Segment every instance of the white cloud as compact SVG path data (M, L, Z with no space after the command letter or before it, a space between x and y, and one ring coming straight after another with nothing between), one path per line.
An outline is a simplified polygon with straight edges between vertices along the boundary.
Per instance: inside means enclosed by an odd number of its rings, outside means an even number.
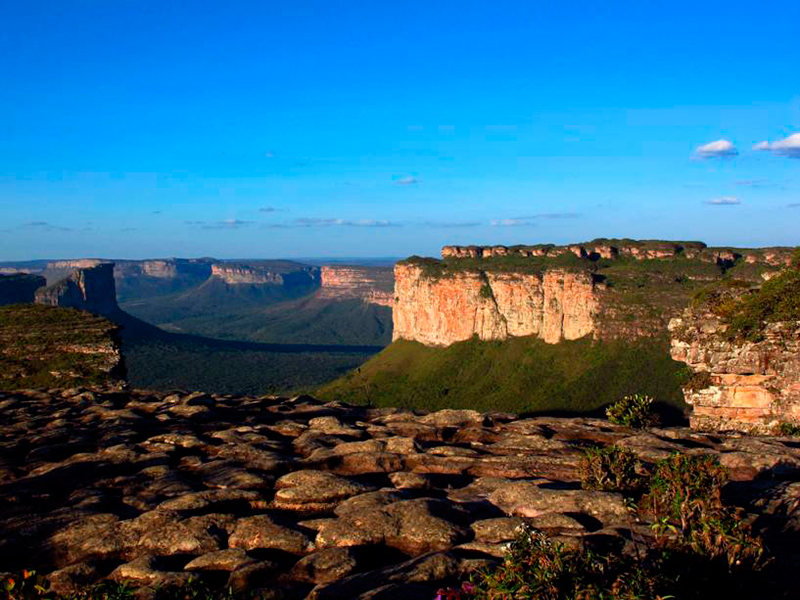
M742 203L738 198L730 196L725 196L713 199L706 202L706 204L714 206L726 206L739 205Z
M405 186L412 185L419 183L419 180L413 176L410 175L397 178L394 180L395 185Z
M780 156L784 156L792 158L800 158L800 133L795 133L783 139L771 143L767 141L763 141L758 143L753 146L753 150L760 151L768 151Z
M350 220L334 218L299 218L294 221L294 226L301 227L317 227L338 226L383 228L386 227L398 227L403 226L399 223L384 220L366 219Z
M695 156L702 158L729 158L738 155L738 151L732 142L724 139L720 139L700 146L695 149Z
M508 219L491 220L490 223L491 226L510 227L533 226L536 224L531 221L524 218L510 218Z

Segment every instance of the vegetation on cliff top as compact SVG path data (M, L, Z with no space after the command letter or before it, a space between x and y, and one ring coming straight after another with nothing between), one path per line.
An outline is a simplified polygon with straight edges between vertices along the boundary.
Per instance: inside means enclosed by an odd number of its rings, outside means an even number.
M106 319L86 312L73 309L29 304L20 304L0 307L0 389L40 388L57 386L66 387L81 384L102 384L112 382L124 374L116 344L116 326Z
M705 290L695 296L694 306L700 306L712 312L729 325L726 332L729 339L739 339L757 342L763 339L765 325L769 323L800 321L800 251L798 251L793 265L767 281L757 288L752 288L749 283L738 280L731 280Z
M588 338L551 345L535 337L519 337L500 342L486 342L474 339L442 348L425 346L416 342L398 340L356 370L318 390L318 395L324 399L429 410L448 408L470 408L481 411L505 411L518 413L548 411L580 413L596 411L626 395L640 392L681 410L685 408L680 387L687 375L686 367L670 359L667 340L642 339L635 341L594 343Z

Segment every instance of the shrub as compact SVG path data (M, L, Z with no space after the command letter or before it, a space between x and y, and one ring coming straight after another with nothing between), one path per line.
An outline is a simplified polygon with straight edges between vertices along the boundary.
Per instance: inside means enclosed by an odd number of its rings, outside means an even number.
M688 550L713 560L724 559L728 567L747 565L755 569L761 565L764 551L761 541L750 534L749 529L734 509L724 506L721 499L721 488L727 480L727 473L716 457L708 455L687 455L677 453L657 463L649 485L649 490L640 503L640 509L653 518L653 528L657 535L665 534L662 540L665 545L682 550Z
M635 428L643 428L655 425L657 422L657 417L653 411L653 405L654 399L650 396L638 394L624 396L623 399L613 404L607 408L606 414L610 421L615 424Z
M568 550L563 545L551 542L546 535L528 526L523 526L515 540L511 543L503 563L493 571L478 572L471 580L473 587L468 597L494 599L509 598L531 598L546 600L589 598L655 598L657 589L662 586L659 574L649 574L632 558L619 554L599 554L586 550L580 551Z
M608 491L635 492L641 490L646 483L646 478L643 473L643 466L635 454L627 449L616 446L610 446L603 448L594 448L586 450L581 462L581 481L583 489Z
M778 425L778 433L783 436L800 436L800 425L795 424L786 422L783 422Z

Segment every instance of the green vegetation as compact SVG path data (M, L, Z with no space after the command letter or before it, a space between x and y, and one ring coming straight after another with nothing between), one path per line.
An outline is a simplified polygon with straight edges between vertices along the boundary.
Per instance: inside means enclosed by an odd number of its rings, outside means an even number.
M624 397L610 406L606 410L606 415L612 423L623 426L639 429L654 426L657 422L657 416L653 410L654 398L641 394L632 394Z
M581 462L581 481L583 489L619 492L635 492L641 490L647 481L643 474L643 466L641 462L633 452L627 449L613 445L607 447L586 449Z
M121 367L114 367L113 353L117 326L106 319L80 310L30 304L20 304L0 307L0 389L66 387L83 384L105 384L113 381L124 374Z
M50 584L44 576L37 575L35 571L25 570L20 573L8 576L3 580L0 592L0 600L132 600L137 597L136 589L125 583L106 581L89 587L85 590L66 595L56 594L49 591ZM235 593L231 588L223 589L209 585L204 579L190 576L186 584L157 587L151 597L155 600L231 600L256 598L255 594L251 592Z
M550 345L535 337L519 337L500 342L486 342L474 339L442 348L430 347L414 342L399 340L368 361L356 371L319 389L317 394L324 399L431 410L446 408L471 408L481 411L505 411L521 413L536 411L588 412L596 410L638 390L681 410L685 409L681 388L686 371L681 364L670 359L667 340L640 339L635 341L597 342L587 338Z
M800 436L800 425L786 422L781 422L778 427L778 433L783 436L791 437L795 437Z
M708 310L719 317L728 324L727 335L731 340L746 340L756 342L763 340L765 324L775 322L800 321L800 266L796 263L754 289L750 283L735 279L731 279L702 289L694 295L693 305Z
M676 454L659 462L646 472L645 467L628 451L612 447L587 453L584 466L590 465L584 488L623 491L631 500L632 518L650 523L656 537L649 542L632 540L634 551L624 551L618 546L599 551L589 545L568 549L527 525L523 526L499 567L480 571L458 590L442 590L439 597L453 600L523 598L551 600L574 599L681 599L770 597L771 578L766 575L765 568L768 564L761 539L752 535L736 509L721 503L721 489L728 477L714 456Z

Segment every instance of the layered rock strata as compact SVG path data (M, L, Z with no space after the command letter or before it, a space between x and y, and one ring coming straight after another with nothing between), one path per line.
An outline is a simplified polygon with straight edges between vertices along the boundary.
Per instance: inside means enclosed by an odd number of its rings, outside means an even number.
M782 422L800 425L800 322L766 324L762 341L731 340L725 334L727 327L718 316L704 311L688 309L681 316L670 321L672 359L687 363L695 373L692 384L684 390L685 401L693 407L691 422L693 428L706 431L738 430L747 432L768 433L776 431Z
M35 303L45 305L76 308L103 315L110 315L119 310L116 300L116 292L114 276L114 263L101 263L91 267L77 269L69 276L52 285L38 289L35 295Z
M428 345L447 345L477 336L482 340L502 340L512 336L538 336L548 343L577 339L594 333L599 305L596 292L602 284L595 283L590 274L553 269L540 274L518 274L466 271L440 277L430 277L420 265L398 264L395 268L395 301L393 309L393 339L409 339Z
M439 586L456 586L474 570L497 564L524 521L570 547L618 544L632 553L655 540L651 524L630 519L622 494L580 490L578 469L585 447L616 444L651 462L678 452L716 455L735 481L736 500L759 531L800 531L796 508L800 450L790 439L707 435L680 428L634 431L593 419L523 418L508 414L483 414L467 410L447 410L429 414L322 403L312 398L247 397L76 388L46 391L1 392L3 462L0 471L1 530L0 557L4 569L34 568L51 580L54 592L70 593L103 579L130 582L143 596L157 586L183 583L196 576L234 588L286 599L371 598L433 598ZM773 537L782 569L800 557L789 533L784 547Z
M734 249L730 248L712 248L701 242L677 242L654 240L601 240L577 244L561 246L549 244L513 246L444 246L441 251L441 258L487 258L513 256L526 257L555 257L567 254L572 254L579 258L594 260L625 257L637 260L652 260L682 258L699 260L729 266L742 257L749 264L763 263L775 266L785 266L791 263L793 248Z
M267 269L260 269L241 265L227 264L214 264L211 268L211 276L219 279L229 284L270 284L283 285L283 275Z
M117 333L118 327L107 319L79 310L29 304L0 307L0 389L40 386L62 386L119 382L126 375Z
M322 266L320 272L320 288L317 293L318 298L338 300L355 299L382 306L392 307L394 280L393 270L389 267L356 267Z

